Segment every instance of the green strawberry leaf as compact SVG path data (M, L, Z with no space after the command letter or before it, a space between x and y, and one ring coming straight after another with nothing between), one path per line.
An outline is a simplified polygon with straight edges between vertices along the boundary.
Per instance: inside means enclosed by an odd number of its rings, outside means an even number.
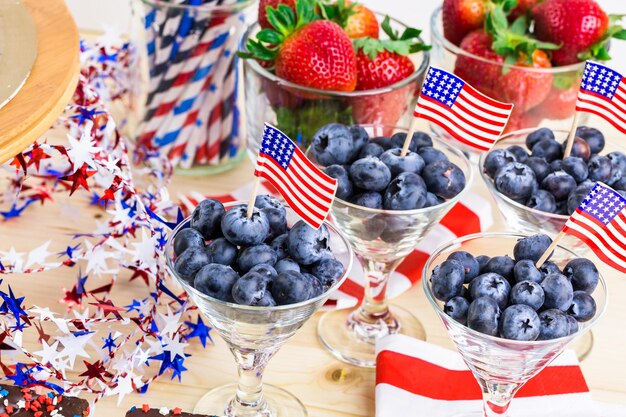
M620 30L615 32L612 37L616 39L625 40L626 40L626 29L622 29Z
M271 44L279 44L283 42L284 36L277 32L273 30L269 29L263 29L257 34L257 38L259 41Z
M527 32L529 26L528 23L526 16L521 16L515 20L512 24L510 28L511 32L518 35L525 35Z
M609 14L609 20L610 26L612 26L618 24L625 16L626 18L626 14Z
M381 28L382 28L384 32L390 39L395 40L399 39L398 34L398 32L393 30L391 26L390 18L387 14L381 24Z
M429 50L431 46L425 44L419 37L422 31L414 28L406 28L400 37L398 32L393 30L389 16L386 16L381 25L382 29L389 37L389 39L375 39L367 37L354 40L353 43L356 51L362 50L371 60L375 59L378 54L384 51L388 51L400 55L405 56L425 50Z
M507 13L507 14L518 5L518 1L516 0L503 0L505 1L500 1L502 5L502 7L505 13Z
M400 38L400 40L408 40L413 38L417 38L421 35L422 31L418 29L409 27L404 31Z
M356 51L362 50L370 59L374 60L379 53L384 52L385 48L383 44L380 40L368 37L364 37L353 40L353 44Z

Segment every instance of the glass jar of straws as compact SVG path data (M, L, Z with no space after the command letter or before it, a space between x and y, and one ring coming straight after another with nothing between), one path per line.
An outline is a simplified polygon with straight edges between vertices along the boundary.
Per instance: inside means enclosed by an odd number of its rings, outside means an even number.
M129 115L128 132L135 138L138 149L149 152L158 152L169 159L180 173L207 174L221 172L234 167L245 155L244 135L239 100L239 60L236 54L242 34L246 29L244 12L255 0L131 0L133 15L132 43L134 49L132 66L132 109Z

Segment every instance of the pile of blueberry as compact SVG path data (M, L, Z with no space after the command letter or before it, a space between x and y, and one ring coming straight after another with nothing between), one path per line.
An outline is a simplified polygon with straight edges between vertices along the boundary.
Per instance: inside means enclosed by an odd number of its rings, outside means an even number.
M406 156L401 156L401 152L407 133L397 133L390 137L378 137L370 139L366 130L359 125L347 126L337 123L332 123L322 127L315 133L310 150L311 156L321 165L326 167L325 173L338 180L337 198L361 206L374 209L397 210L412 210L438 205L460 193L465 187L466 179L462 170L448 159L444 153L434 148L432 138L424 132L416 132L413 136Z
M219 201L209 199L202 201L193 212L189 228L181 230L174 238L173 246L176 257L174 267L178 275L200 292L219 300L252 306L272 306L299 303L321 295L336 283L343 274L344 268L342 263L333 258L329 244L330 240L329 232L325 225L316 231L301 220L289 228L287 223L285 207L273 196L261 195L256 198L253 217L247 218L247 205L236 206L227 211Z
M444 312L457 321L481 333L513 340L528 341L554 339L570 335L578 331L580 322L585 322L593 318L596 312L596 304L592 294L598 284L599 272L589 259L577 258L571 261L561 271L555 263L547 261L538 269L534 265L551 244L551 239L546 235L539 234L519 240L514 249L514 260L508 256L475 256L463 251L455 252L433 270L430 280L431 288L435 297L445 303Z
M622 194L626 196L626 155L621 152L612 152L604 156L599 154L605 147L605 138L599 130L581 125L576 132L576 136L570 156L563 160L565 144L557 142L553 132L547 128L542 128L529 134L526 139L527 150L517 144L504 149L491 150L484 161L484 171L494 182L495 188L501 193L515 201L533 209L563 215L571 215L590 191L596 182L602 182L612 187Z

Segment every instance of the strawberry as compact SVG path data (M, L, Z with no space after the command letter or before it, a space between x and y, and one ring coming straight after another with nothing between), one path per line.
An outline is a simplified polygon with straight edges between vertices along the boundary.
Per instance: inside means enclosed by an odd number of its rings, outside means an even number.
M460 44L462 40L469 32L482 27L487 9L486 0L444 0L442 8L443 32L446 39L456 45Z
M406 114L409 107L414 102L417 95L414 84L410 84L399 89L395 89L389 92L372 95L368 95L351 100L350 99L355 123L360 124L374 124L384 126L392 126L397 125L401 118ZM383 135L391 135L393 131L387 132L379 132Z
M276 9L281 3L289 7L295 13L296 4L296 0L260 0L258 12L258 22L261 28L273 28L267 18L267 7L270 7Z
M419 37L421 31L413 28L407 28L401 36L391 28L389 16L387 16L381 26L390 39L383 40L372 38L360 38L354 41L354 45L357 52L357 90L370 90L385 87L396 83L410 76L415 70L414 64L409 57L410 54L429 49Z
M535 23L535 33L538 39L561 45L561 49L552 52L552 63L557 66L573 64L588 59L606 60L610 58L606 49L607 44L610 38L626 39L626 31L618 25L610 25L610 18L594 0L547 0L532 10Z
M556 85L556 78L555 81L550 92L544 101L537 107L531 110L534 113L541 113L545 119L554 119L559 120L571 117L575 111L576 102L579 89L580 79L573 83L568 87L563 88Z
M540 104L549 94L552 83L552 74L549 72L529 71L524 68L529 67L538 69L551 68L551 63L546 53L542 50L536 49L532 54L532 63L528 64L525 57L520 58L516 66L511 67L507 72L496 79L495 88L499 100L515 104L516 108L521 111L526 111Z
M338 2L330 3L319 2L320 13L324 19L333 21L343 27L347 35L352 39L357 39L363 37L379 38L379 23L377 17L370 9L359 3L353 2L349 0L337 0Z
M478 29L467 34L463 39L459 47L469 54L459 54L455 64L454 73L463 79L479 91L495 99L496 95L494 88L495 80L502 74L502 65L504 62L504 58L496 53L492 48L493 41L491 36L482 29Z
M516 5L510 12L508 16L509 21L515 21L518 17L526 15L531 15L533 9L544 0L518 0Z
M240 57L274 61L276 76L302 86L323 90L344 91L353 91L356 86L356 55L350 39L339 25L329 20L317 20L314 0L296 0L296 14L287 5L279 5L277 9L267 8L267 18L274 29L263 29L257 35L257 39L250 39L246 45L248 52L239 53Z

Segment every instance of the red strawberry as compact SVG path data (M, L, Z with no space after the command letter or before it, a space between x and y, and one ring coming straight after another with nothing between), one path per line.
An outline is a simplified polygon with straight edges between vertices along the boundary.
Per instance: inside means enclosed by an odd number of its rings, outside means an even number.
M470 32L483 26L487 7L485 0L443 0L442 14L444 37L455 45L459 45L465 36Z
M513 21L519 17L526 15L531 14L533 9L540 3L544 0L517 0L517 6L513 8L510 12L508 17L509 21Z
M343 26L345 31L351 39L355 39L364 37L379 38L379 23L375 14L368 8L360 4L353 3L353 12L347 19ZM345 2L350 6L350 2Z
M561 89L554 85L545 100L537 107L532 110L533 113L538 113L542 114L544 118L557 120L569 118L574 114L575 110L576 102L579 89L580 79L568 88Z
M409 108L410 104L414 102L416 95L413 83L399 89L375 95L365 96L350 100L355 123L360 124L372 124L393 126L398 124L400 120L406 113ZM394 132L382 132L385 136Z
M514 108L510 118L504 131L504 133L508 133L514 131L522 129L530 128L534 128L538 127L543 119L543 115L537 114L534 110L527 112L522 112L518 111Z
M267 6L275 9L281 4L286 5L291 8L294 13L296 9L296 0L260 0L258 12L258 21L259 25L263 28L273 28L267 18Z
M497 97L494 89L495 80L501 76L504 58L496 53L492 48L492 37L480 28L466 35L459 47L470 54L459 54L455 64L454 73L484 94L493 98Z
M562 45L560 49L553 51L552 56L552 62L557 66L573 64L588 58L606 59L608 55L599 44L609 40L604 38L609 28L609 17L594 0L547 0L533 10L533 16L535 20L535 33L538 39Z

